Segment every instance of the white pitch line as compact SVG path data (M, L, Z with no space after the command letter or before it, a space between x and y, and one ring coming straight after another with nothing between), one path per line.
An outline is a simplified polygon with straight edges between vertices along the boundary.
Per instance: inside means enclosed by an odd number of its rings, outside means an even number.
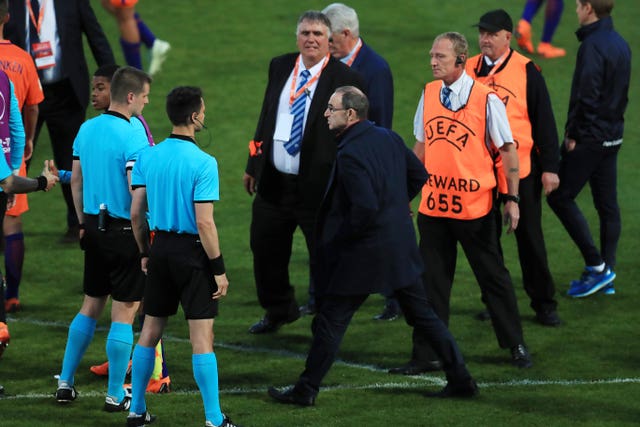
M540 386L557 386L606 385L628 383L640 383L640 378L616 378L612 379L592 380L550 380L546 381L538 380L525 380L501 382L493 382L477 383L481 390L489 388L507 387ZM375 383L362 385L344 384L332 386L321 387L321 391L326 392L336 390L354 390L409 389L424 388L424 383L396 382L391 382L387 383ZM267 386L259 388L229 388L220 390L220 394L227 395L235 395L266 394ZM20 400L53 398L54 393L30 393L11 396L9 395L0 398L0 401L9 400ZM94 398L106 396L104 392L92 391L79 391L77 396ZM177 391L173 391L169 394L182 395L199 395L199 390L181 390ZM434 385L443 386L444 380L434 381Z
M633 383L640 383L640 378L612 378L606 379L542 380L526 379L500 382L490 382L478 383L480 388L542 386L548 385L553 386L599 385ZM442 378L431 376L412 376L411 379L422 383L397 382L377 383L365 385L342 385L322 387L321 390L339 390L344 389L355 390L401 388L413 388L424 387L425 383L442 386L446 383ZM235 351L253 353L264 353L276 356L300 359L305 359L307 355L285 350L279 350L268 348L234 344L227 344L223 342L217 341L214 346ZM50 321L28 318L8 318L10 322L25 323L41 326L68 328L68 323ZM374 365L356 363L337 359L333 364L385 374L387 370ZM237 388L221 389L220 394L241 394L260 393L265 391L267 387L263 389L251 389ZM52 394L26 394L28 395L7 396L3 399L52 397ZM189 343L189 339L165 335L163 339L174 342ZM171 393L180 394L198 394L197 390L191 391L176 391ZM81 394L89 396L103 396L104 393L89 392ZM97 331L108 331L107 327L96 327Z

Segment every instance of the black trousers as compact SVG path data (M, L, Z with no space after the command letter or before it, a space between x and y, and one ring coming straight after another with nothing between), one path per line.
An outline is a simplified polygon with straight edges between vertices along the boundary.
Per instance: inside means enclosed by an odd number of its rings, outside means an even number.
M460 243L470 264L485 300L500 348L510 348L524 342L517 301L509 273L504 263L497 237L495 215L493 211L484 217L473 220L459 220L446 218L430 217L422 214L418 215L418 226L420 237L420 249L425 264L424 283L426 293L436 314L448 325L450 310L450 296L455 274L457 255L457 244ZM414 333L412 360L419 362L431 361L436 356L428 343Z
M297 201L297 185L295 176L283 176L282 196L277 204L266 200L259 195L255 196L252 211L252 220L250 230L250 244L253 255L254 276L258 299L261 305L266 311L266 315L272 320L286 320L298 316L298 305L296 301L294 289L290 282L288 267L292 251L293 236L296 228L300 227L305 237L308 254L313 254L313 233L316 211L299 205ZM310 264L314 259L310 257Z
M519 205L520 211L520 217L518 226L515 231L515 236L518 249L519 259L522 275L524 288L530 299L530 306L535 312L553 310L557 309L557 302L554 298L555 294L555 285L550 271L542 226L542 191L541 174L537 165L532 160L532 171L526 178L520 180L519 189L520 201ZM497 230L499 239L502 233L502 213L498 206L496 210Z
M43 89L45 97L43 102L39 104L39 113L34 140L34 152L42 126L46 123L51 142L54 160L56 165L59 169L72 170L72 164L73 142L80 127L85 120L86 106L80 105L75 95L69 80L67 79L55 83L43 85ZM67 208L67 227L77 226L78 221L74 206L70 185L65 183L60 185Z
M548 196L548 203L578 247L587 266L595 266L604 262L613 268L616 263L616 251L621 232L621 220L620 211L617 199L617 157L620 146L604 148L595 144L577 144L572 152L567 152L563 145L561 150L562 156L559 174L561 186ZM574 200L588 182L590 186L594 205L598 213L600 229L600 250L596 247L586 219Z
M326 295L317 301L320 305L312 324L313 340L306 361L305 368L295 386L298 391L306 395L316 395L323 380L336 358L343 337L354 314L369 295L344 296L340 295ZM455 384L468 381L471 377L465 365L464 359L454 338L444 324L429 305L421 281L418 277L412 285L395 291L394 295L398 300L405 316L405 320L414 330L414 335L419 335L424 341L429 343L443 363L445 373L448 381Z

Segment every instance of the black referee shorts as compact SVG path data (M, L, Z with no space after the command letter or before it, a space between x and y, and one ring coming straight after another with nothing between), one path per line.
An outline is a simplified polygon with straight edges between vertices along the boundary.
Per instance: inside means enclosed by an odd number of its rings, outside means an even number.
M106 231L99 231L97 227L97 215L85 215L85 234L82 243L85 253L83 289L86 295L93 297L101 297L109 295L116 301L127 302L140 301L144 293L145 277L140 267L139 252L129 221L110 218Z
M201 244L198 235L173 233L158 231L155 235L150 251L150 256L147 266L147 284L144 295L145 303L145 313L157 317L167 317L177 313L178 304L181 303L186 319L208 319L216 317L218 313L218 301L212 299L212 295L217 289L208 257Z

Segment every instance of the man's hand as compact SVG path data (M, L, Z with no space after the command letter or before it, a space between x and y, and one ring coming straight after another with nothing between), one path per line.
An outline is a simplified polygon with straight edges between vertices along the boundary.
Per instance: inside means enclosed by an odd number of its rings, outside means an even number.
M226 273L221 275L214 275L214 279L218 288L216 292L212 294L212 299L218 299L224 296L226 296L229 284Z
M256 181L254 177L246 173L244 173L243 178L243 183L245 190L249 195L253 195L256 191Z
M47 186L45 191L48 191L55 186L55 185L59 180L58 175L57 177L58 171L56 168L53 160L44 160L44 167L42 172L42 176L44 176L47 180ZM54 171L55 169L55 175Z
M148 269L147 271L148 267L147 268L149 257L143 257L140 259L141 265L141 269L144 274L147 275Z
M27 161L32 157L33 153L33 140L31 139L26 139L25 142L24 154L23 154L25 162L26 161Z
M7 211L11 209L15 206L16 202L16 198L15 194L11 193L8 193L6 194L7 198L7 202L6 209Z
M560 182L558 174L550 172L543 172L542 175L541 180L544 191L545 196L547 196L552 192L558 188Z
M576 145L576 141L573 139L569 138L565 138L564 143L566 151L569 152L573 151Z
M507 233L509 234L513 232L517 227L519 220L520 215L519 208L518 204L512 201L507 201L504 206L503 215L503 219L504 225L508 225Z

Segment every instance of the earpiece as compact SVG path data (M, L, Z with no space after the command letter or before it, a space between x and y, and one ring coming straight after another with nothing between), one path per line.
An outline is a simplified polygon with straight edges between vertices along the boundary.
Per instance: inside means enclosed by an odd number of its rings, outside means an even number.
M462 55L458 55L456 58L455 63L456 67L458 65L463 65L464 61L463 57Z
M204 129L208 129L206 125L204 125L204 123L200 121L197 117L193 117L194 123L196 122Z

